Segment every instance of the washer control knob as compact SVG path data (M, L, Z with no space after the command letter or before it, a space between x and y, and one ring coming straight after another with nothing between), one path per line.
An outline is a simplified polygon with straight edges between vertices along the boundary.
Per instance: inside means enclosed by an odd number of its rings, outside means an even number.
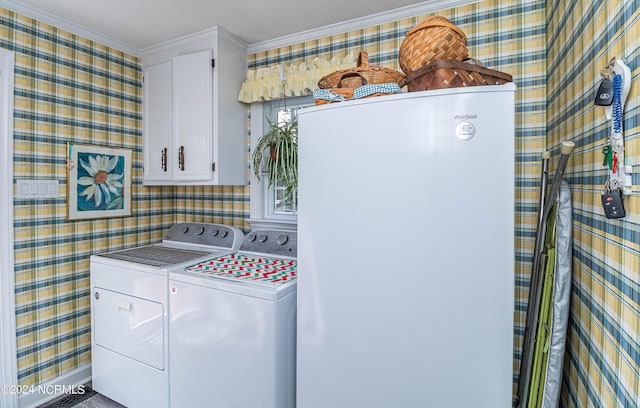
M255 241L257 237L254 233L250 234L247 238L250 242L254 242Z
M262 234L258 237L258 241L262 243L266 241L267 239L267 235L263 234Z
M280 245L283 245L287 243L289 238L286 234L281 234L283 235L279 235L276 242Z
M182 233L186 234L189 230L189 228L190 227L186 226L182 228Z
M201 226L196 233L198 235L202 235L204 233L205 229L205 227L203 226Z
M224 230L221 231L219 236L222 238L224 238L228 235L228 231Z
M219 233L219 229L215 228L212 233L213 236L217 236Z

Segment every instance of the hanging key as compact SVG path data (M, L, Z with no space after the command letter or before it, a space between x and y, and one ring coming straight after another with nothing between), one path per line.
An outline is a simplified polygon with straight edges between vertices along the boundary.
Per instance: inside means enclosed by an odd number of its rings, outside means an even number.
M626 214L624 207L622 190L619 187L611 189L605 186L605 190L601 198L605 216L609 219L624 218Z
M613 153L610 145L606 145L602 150L603 156L603 166L607 166L610 170L612 167Z
M608 106L613 103L614 83L612 79L613 70L612 70L610 65L601 70L601 74L602 78L596 94L595 104L601 106Z
M611 178L609 184L609 191L607 192L612 192L616 190L620 190L621 186L619 180L616 178Z

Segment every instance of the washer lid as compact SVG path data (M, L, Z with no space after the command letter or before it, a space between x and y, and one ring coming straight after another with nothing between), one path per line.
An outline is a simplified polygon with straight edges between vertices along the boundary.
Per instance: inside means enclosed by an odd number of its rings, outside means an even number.
M191 266L185 268L185 271L197 273L223 278L265 283L273 285L280 285L296 280L297 262L295 259L284 259L267 257L263 256L238 253L232 253L203 261Z

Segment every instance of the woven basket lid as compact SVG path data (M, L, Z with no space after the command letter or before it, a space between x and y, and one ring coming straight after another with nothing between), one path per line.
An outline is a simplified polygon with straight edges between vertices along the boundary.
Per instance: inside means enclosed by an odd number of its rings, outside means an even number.
M453 30L461 36L463 40L464 44L466 44L467 40L466 34L458 27L445 17L439 16L433 16L426 19L417 25L407 32L406 36L428 27L434 27L436 26L445 27Z
M399 64L402 70L407 74L416 70L434 61L448 59L463 60L468 57L468 51L466 46L467 38L464 32L450 21L444 17L440 16L431 16L426 19L408 31L399 49L398 56Z

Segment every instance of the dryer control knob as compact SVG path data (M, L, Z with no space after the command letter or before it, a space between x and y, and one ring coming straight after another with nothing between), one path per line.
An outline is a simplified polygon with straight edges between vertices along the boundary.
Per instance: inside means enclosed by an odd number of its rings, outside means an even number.
M222 238L224 238L228 235L228 231L224 230L220 232L220 237Z
M256 240L257 236L254 234L250 234L247 238L250 242L254 242Z
M259 242L265 242L267 239L267 235L263 234L259 236L258 239Z
M218 230L217 228L213 230L212 234L213 236L217 236L219 233L219 228Z
M189 230L189 227L185 226L184 228L183 226L182 233L186 234Z
M198 235L202 235L204 233L205 229L205 227L201 226L196 233Z
M287 235L283 234L279 236L278 236L277 240L277 244L282 245L286 244L287 243L289 238Z

